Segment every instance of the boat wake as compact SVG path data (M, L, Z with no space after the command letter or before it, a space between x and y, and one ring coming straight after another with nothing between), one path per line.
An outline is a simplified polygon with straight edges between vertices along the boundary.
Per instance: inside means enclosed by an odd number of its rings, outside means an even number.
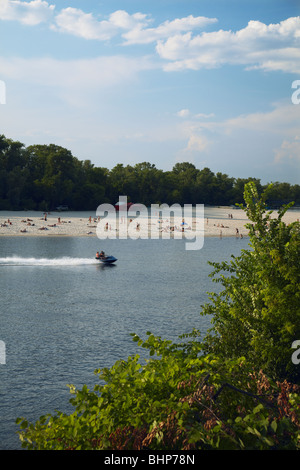
M13 257L0 258L0 266L61 266L72 266L93 265L98 264L96 260L88 258L75 258L67 257L50 259L48 258L26 258L15 256L11 256Z

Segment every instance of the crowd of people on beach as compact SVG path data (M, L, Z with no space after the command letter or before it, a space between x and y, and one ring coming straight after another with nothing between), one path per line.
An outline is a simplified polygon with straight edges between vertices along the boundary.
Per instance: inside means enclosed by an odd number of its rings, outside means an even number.
M171 234L189 232L190 236L198 231L204 231L206 236L230 236L238 238L243 238L249 234L245 226L246 220L241 214L237 217L230 213L217 217L207 217L205 221L190 217L185 218L179 217L163 218L158 214L151 219L135 218L126 217L126 215L116 219L111 219L98 216L97 217L89 216L86 218L75 217L65 220L59 215L50 214L46 212L37 217L21 217L13 216L0 221L0 235L16 235L19 233L30 235L34 235L38 232L49 232L49 235L87 236L93 236L99 234L99 231L108 232L107 237L110 232L124 232L124 229L132 234L134 231L142 233L138 237L143 235L146 229L146 235L158 233L164 234L168 233ZM288 220L292 222L299 219L298 213L290 213ZM68 226L72 224L70 228Z
M19 229L19 233L29 233L28 229L32 227L40 231L47 231L52 228L56 228L73 222L70 220L63 220L60 215L55 222L55 219L48 220L50 213L45 212L42 217L34 218L25 218L13 221L17 226L20 223L25 226ZM190 231L195 230L197 221L193 219L190 224L183 218L175 224L173 219L164 219L160 216L150 224L155 226L160 233L164 232L169 233ZM118 231L118 226L120 229L120 224L128 224L128 228L133 228L133 224L135 224L134 229L138 232L140 232L142 228L149 228L149 220L147 219L145 224L141 221L130 218L128 219L122 216L118 221L118 225L112 222L106 222L103 226L103 231L108 232L114 230ZM96 217L89 216L86 222L86 225L89 230L85 235L91 235L96 233L90 229L100 228L97 225L101 220L100 216ZM0 224L0 227L8 227L14 224L9 218ZM225 225L222 223L215 223L211 226L222 229L229 229L230 227ZM80 228L82 228L84 220L79 218L80 224ZM239 236L239 229L236 227L236 236ZM76 230L74 225L74 237L76 234ZM40 227L40 221L45 222ZM232 214L228 214L228 217L232 218ZM207 217L207 225L209 224L209 220ZM220 237L222 233L220 230Z

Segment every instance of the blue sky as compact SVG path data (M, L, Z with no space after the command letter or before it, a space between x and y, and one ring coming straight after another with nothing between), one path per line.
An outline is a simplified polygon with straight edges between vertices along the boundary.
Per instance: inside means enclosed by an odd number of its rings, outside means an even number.
M171 170L176 162L189 161L198 168L209 167L212 171L225 173L233 177L257 177L263 182L286 181L294 184L300 182L300 106L292 102L293 82L300 79L300 9L298 0L151 0L104 1L78 0L0 0L0 80L6 84L6 103L0 106L0 133L27 145L55 143L71 150L76 157L110 169L119 163L132 165L147 161L164 170Z

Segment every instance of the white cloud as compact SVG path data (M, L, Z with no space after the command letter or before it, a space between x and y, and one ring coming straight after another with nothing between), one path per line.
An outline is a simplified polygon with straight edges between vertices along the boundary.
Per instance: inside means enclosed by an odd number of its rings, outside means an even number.
M209 68L218 67L224 64L243 65L247 67L254 67L269 70L281 70L292 73L300 73L300 17L293 17L276 24L267 25L257 21L250 21L246 27L236 32L220 30L212 32L204 32L194 37L190 31L185 34L177 34L170 37L165 41L159 40L156 47L157 52L161 58L168 61L164 70L172 71L188 69L197 70L203 68Z
M79 9L69 7L62 10L55 18L55 25L51 26L62 32L73 34L87 39L106 40L110 39L120 33L125 40L124 45L141 44L148 44L169 37L170 35L195 29L217 21L215 18L197 17L190 16L183 18L178 18L172 21L166 21L157 27L150 28L149 26L152 21L146 14L136 13L131 15L123 10L118 10L114 12L105 20L100 20L90 13L86 13Z
M166 21L162 23L162 24L155 28L148 28L142 29L141 24L122 35L126 40L125 44L148 44L162 39L167 38L171 35L178 34L183 32L190 31L196 29L201 28L217 21L217 18L209 18L200 16L196 17L191 15L183 18L178 18L172 21Z
M54 5L50 5L47 1L39 0L33 0L29 2L25 2L17 0L1 0L0 7L0 20L9 20L18 21L24 24L31 25L36 25L43 22L48 22L52 18L55 7Z
M149 27L153 21L148 15L139 12L130 14L124 10L118 10L112 13L105 19L101 19L91 13L87 13L78 8L70 7L63 8L60 12L53 16L55 5L50 5L47 1L39 0L33 0L29 2L25 2L17 0L1 0L0 9L0 19L5 20L15 20L32 26L44 21L49 21L49 27L54 30L65 33L81 37L88 40L96 40L105 41L111 39L119 34L123 37L125 45L140 44L147 44L155 42L160 39L164 39L172 35L194 30L216 22L217 18L207 18L202 16L196 17L192 15L182 18L177 18L171 21L167 20L156 27Z
M280 148L275 150L275 160L274 158L275 163L281 163L285 161L293 161L300 165L300 139L297 137L292 141L284 140L282 143ZM299 167L299 178L300 176L300 166Z
M289 73L300 73L300 16L288 18L276 24L267 25L259 21L250 20L246 27L235 32L230 30L205 31L194 36L193 31L216 23L218 19L192 15L165 21L155 27L151 26L154 20L148 15L140 12L130 14L124 10L115 11L105 18L89 13L77 8L67 7L55 13L55 6L44 0L21 1L17 0L0 0L0 19L17 21L29 25L36 25L44 21L53 30L91 40L108 41L118 36L122 45L156 44L156 52L160 58L164 60L162 64L164 71L178 71L187 69L196 70L203 68L215 68L226 64L241 65L248 69L261 69L269 71L281 71Z
M216 152L226 155L226 161L236 158L236 152L241 150L239 165L246 164L244 160L250 157L253 164L259 165L266 161L274 169L281 164L288 164L294 168L293 178L295 175L295 170L298 165L298 172L300 176L300 137L299 133L300 111L300 106L289 103L276 103L271 110L264 112L258 112L241 115L229 119L208 121L206 117L214 115L203 115L203 120L199 120L201 115L189 115L189 119L182 122L176 131L176 135L180 136L185 145L181 152L182 155L191 154L196 155L204 152L210 157Z
M241 115L235 118L225 120L221 125L222 129L227 135L235 131L244 130L259 132L267 132L271 134L286 136L287 135L293 136L297 134L299 130L300 109L296 106L289 103L287 104L275 103L273 109L267 112L261 112L251 113L247 115Z
M195 118L200 119L206 119L214 117L216 115L213 113L206 114L204 113L199 113L195 115Z
M98 39L105 40L110 38L112 34L112 28L107 21L99 22L89 13L85 13L81 10L76 8L69 7L62 10L55 18L55 25L52 25L52 29L56 29L61 32L72 34L87 39Z
M62 90L69 93L76 93L79 99L81 95L87 95L103 88L110 87L126 81L132 81L140 71L149 69L153 66L147 58L133 58L115 55L117 56L106 56L86 59L60 60L49 58L0 58L0 76L7 80L8 79L18 80L23 87L27 84L51 87L54 91L61 93Z
M192 116L190 110L188 109L182 109L176 113L176 117L177 116L181 118L186 118L190 117L192 119L206 119L211 118L215 116L214 113L208 113L210 114L202 113L198 113Z
M122 29L128 30L133 29L137 27L141 27L146 26L149 22L151 20L147 19L147 14L137 13L131 15L126 12L127 11L122 10L118 10L113 13L109 16L109 21L116 26Z
M192 134L189 139L185 151L189 152L193 151L202 152L207 148L209 142L208 141L204 136Z
M179 111L176 114L178 117L185 118L189 116L190 115L190 111L187 109L183 109Z
M62 10L55 18L55 23L52 27L52 29L56 29L61 32L72 34L87 39L100 40L104 41L112 38L124 30L134 28L138 25L144 25L145 23L146 15L138 13L130 15L125 11L121 10L116 11L109 16L108 19L102 20L98 20L95 16L90 13L86 13L81 10L76 8L69 7Z

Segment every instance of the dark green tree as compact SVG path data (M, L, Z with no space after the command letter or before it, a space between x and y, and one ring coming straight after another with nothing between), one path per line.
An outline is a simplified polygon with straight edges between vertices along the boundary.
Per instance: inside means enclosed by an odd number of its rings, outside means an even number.
M259 179L241 178L232 178L220 172L214 174L209 168L197 169L194 164L187 162L176 163L171 171L162 171L149 162L138 163L134 166L118 164L111 170L101 167L97 167L88 160L80 160L72 155L71 151L55 144L25 146L20 142L9 139L2 135L0 139L0 209L14 210L26 208L40 210L54 209L56 205L65 204L74 210L94 210L104 201L115 205L120 195L126 195L129 202L143 203L148 206L154 203L183 204L229 205L242 202L244 185L251 180L255 182L259 195L267 186L261 184ZM277 207L290 200L294 200L296 204L300 205L300 186L276 182L269 192L267 202L270 207Z

